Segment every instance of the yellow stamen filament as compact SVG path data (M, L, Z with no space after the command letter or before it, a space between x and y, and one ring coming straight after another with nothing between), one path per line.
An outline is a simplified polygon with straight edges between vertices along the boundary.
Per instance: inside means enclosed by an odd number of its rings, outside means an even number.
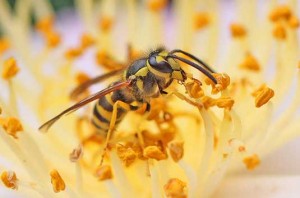
M233 38L241 38L246 36L247 34L247 32L244 26L240 24L231 24L230 26L231 34Z
M161 10L167 6L167 1L165 0L148 0L148 4L147 5L148 9L154 12L157 12Z
M256 168L260 163L260 159L259 159L258 155L254 154L254 155L244 158L243 161L246 166L248 170L252 170Z
M164 192L165 190L166 197L171 198L186 198L187 196L187 187L186 183L176 178L171 178L164 186Z
M8 188L9 188L17 190L18 188L18 180L16 176L16 173L12 171L4 171L1 175L1 179L4 185Z
M50 172L52 187L53 185L53 190L56 194L57 193L61 191L64 191L66 186L65 187L65 183L61 177L57 170L53 169L55 170L53 170Z
M135 161L137 157L137 153L135 152L133 148L126 146L121 145L117 145L117 153L119 157L122 161L124 164L124 165L128 167L129 166Z
M154 146L149 146L145 148L143 152L143 154L145 157L154 159L158 160L162 160L167 158L167 155L158 148L160 147Z
M101 30L107 32L105 31L110 31L113 25L113 21L112 17L107 16L103 16L101 20L100 21L100 28Z
M205 12L199 12L195 14L194 19L194 23L195 27L197 30L202 29L208 26L210 22L209 14Z
M287 39L286 38L287 34L285 29L283 25L282 24L278 24L274 27L273 31L273 35L276 39L281 40Z
M217 84L214 84L212 80L206 77L205 79L205 83L212 86L212 90L211 92L212 94L216 94L219 93L219 92L224 90L229 86L230 82L230 77L225 73L223 74L213 73L213 75L217 81Z
M268 87L264 84L262 85L256 90L252 93L252 96L256 97L255 98L255 105L256 107L260 107L268 102L274 95L274 91L270 88Z
M74 150L70 153L69 158L71 162L76 162L82 157L83 153L83 149L81 145L80 144L77 148L73 149Z
M285 5L280 5L282 6L279 6L273 9L269 15L269 19L274 22L276 22L281 19L286 20L288 20L292 14L292 12L289 6Z
M170 154L171 156L174 161L177 162L182 159L182 158L184 154L183 142L172 142L172 144L171 142L169 146Z
M0 55L1 55L6 51L9 49L10 45L8 39L2 38L0 38Z
M2 78L7 80L12 78L13 77L19 72L19 68L17 64L15 59L12 57L8 59L4 62L2 74Z
M113 176L112 173L111 167L108 165L104 165L102 166L97 168L96 173L97 178L101 181L112 179Z
M240 68L249 70L254 71L260 71L260 65L257 60L252 54L248 53L243 61L239 66Z
M22 125L18 119L13 117L8 117L10 118L0 118L0 124L8 134L12 136L16 139L18 138L17 135L17 133L23 131L23 129Z

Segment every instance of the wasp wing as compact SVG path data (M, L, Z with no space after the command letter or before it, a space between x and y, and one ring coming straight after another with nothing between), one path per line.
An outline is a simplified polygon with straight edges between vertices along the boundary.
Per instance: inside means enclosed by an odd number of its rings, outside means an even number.
M59 114L48 121L39 127L39 130L42 132L47 132L50 127L58 120L64 115L71 113L82 107L87 104L108 94L112 92L128 86L129 84L130 86L131 80L129 79L125 81L118 82L115 84L92 95L82 100L70 107L63 111Z
M118 69L120 70L115 70L104 74L91 79L83 83L78 86L71 92L70 96L72 100L77 99L75 98L88 88L94 84L102 81L108 78L122 73L125 69Z

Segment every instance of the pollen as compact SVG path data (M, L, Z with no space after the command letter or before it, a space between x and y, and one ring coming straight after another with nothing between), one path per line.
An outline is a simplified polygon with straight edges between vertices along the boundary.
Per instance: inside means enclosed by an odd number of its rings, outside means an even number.
M184 154L184 149L183 147L184 143L182 142L172 142L172 144L171 142L169 146L170 154L171 156L174 161L177 162L182 159L182 158Z
M148 9L154 12L157 12L163 9L167 6L167 0L149 0L147 5Z
M288 20L288 23L289 27L294 28L298 28L300 26L300 22L298 18L294 15ZM1 50L1 47L0 49ZM0 52L1 54L1 51Z
M95 44L95 40L91 35L87 34L83 34L81 37L81 49L85 49Z
M201 82L194 80L196 81L186 83L185 86L186 90L190 97L195 98L199 98L203 96L204 96L204 92L201 87Z
M59 34L58 33L53 31L48 31L50 32L45 33L46 43L47 41L47 46L51 48L57 47L60 43L61 42L61 38Z
M4 185L8 188L14 189L17 190L18 188L18 180L15 172L11 171L4 171L1 175L1 179Z
M69 60L71 60L78 57L82 55L82 49L80 48L72 48L68 50L65 52L65 57Z
M127 168L129 166L136 160L137 157L137 154L136 153L131 147L122 145L120 144L118 144L116 148L117 149L117 153L119 157Z
M74 150L70 153L69 158L71 162L76 162L82 157L83 153L83 149L81 145L80 144L77 148L73 149Z
M0 55L4 54L3 53L9 49L10 45L9 41L7 40L9 39L1 38L0 39Z
M234 23L230 25L230 29L232 37L235 38L241 38L246 36L247 34L247 32L244 26L240 24Z
M17 135L17 133L23 131L23 129L22 125L18 119L13 117L8 117L10 118L1 118L0 120L0 124L8 134L12 136L16 139L18 138Z
M51 31L53 28L54 18L51 16L47 16L49 17L45 17L37 22L36 27L36 29L43 33L45 33Z
M112 173L111 167L108 165L104 165L99 167L98 167L96 171L96 175L99 180L102 181L112 179L113 176Z
M208 26L210 22L209 14L205 12L199 12L195 14L194 19L194 23L195 27L197 30L202 29Z
M143 154L145 157L154 159L158 160L162 160L167 158L167 155L163 152L162 152L160 148L156 146L149 146L145 148L143 152Z
M103 16L101 20L100 19L100 23L99 26L100 24L100 29L104 31L108 31L111 30L111 29L113 25L113 21L112 17L108 16Z
M19 68L17 64L15 59L13 57L6 59L3 66L2 77L2 78L6 80L10 79L16 75L19 71Z
M218 99L216 99L214 103L220 108L224 108L230 110L231 110L232 107L234 103L234 100L232 98L228 97L222 97Z
M276 22L281 19L288 20L292 14L292 12L289 6L285 5L281 5L276 7L270 12L269 17L269 19L274 22Z
M252 93L252 96L256 97L255 98L255 106L258 108L267 103L274 95L274 91L270 88L268 87L264 84L262 85L256 90Z
M176 178L172 178L164 185L164 189L166 196L166 197L171 198L185 198L187 197L187 193L186 190L187 186L185 182L183 182L180 180Z
M50 172L52 187L53 185L53 190L56 194L57 193L61 191L64 191L66 186L65 187L65 183L61 177L57 170L53 169L55 170L53 170Z
M281 40L287 39L286 38L287 34L285 29L283 25L282 24L278 24L274 27L273 31L273 35L276 39Z
M205 78L205 82L207 85L211 85L212 86L212 90L211 92L212 94L216 94L220 92L221 91L225 90L230 84L230 77L225 73L222 74L216 73L211 74L214 76L217 81L217 84L214 84L212 80L207 77Z
M255 154L254 155L247 157L243 159L243 162L246 166L248 170L252 170L256 168L260 163L260 161L259 157Z
M80 72L78 74L77 72L75 79L76 77L76 80L77 84L81 84L88 81L89 79L90 81L90 78L86 73Z
M97 63L107 69L113 70L122 68L124 66L118 62L111 57L107 52L108 51L103 50L96 52L96 59Z
M252 71L259 71L260 69L260 65L257 60L252 54L248 53L247 54L245 58L241 64L238 66L242 69L246 69Z

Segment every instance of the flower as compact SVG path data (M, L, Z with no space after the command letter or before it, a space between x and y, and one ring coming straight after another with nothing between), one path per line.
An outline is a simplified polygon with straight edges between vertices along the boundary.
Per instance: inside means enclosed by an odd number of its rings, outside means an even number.
M1 149L0 168L4 194L12 191L15 196L33 195L48 196L58 193L63 196L94 197L101 195L107 197L162 197L207 197L212 195L225 175L234 173L241 169L254 170L263 161L265 156L299 134L298 111L300 105L299 70L299 44L296 30L299 26L299 19L291 4L271 6L271 2L263 4L267 10L260 13L264 20L257 20L255 13L255 6L252 1L239 1L237 15L229 24L225 13L218 12L229 9L221 7L228 4L217 2L205 4L192 1L174 1L171 5L166 1L149 0L145 3L129 0L119 5L116 1L104 0L101 3L89 0L77 0L76 13L55 15L48 1L39 0L35 2L19 0L16 5L15 13L11 12L5 1L0 1L0 23L4 33L0 41L1 69L2 73L0 99L0 133ZM145 49L163 44L170 49L175 48L183 49L204 60L217 72L213 74L217 84L183 64L181 66L189 73L187 82L173 83L167 96L151 100L151 110L148 114L143 107L135 112L129 112L116 129L105 148L105 137L98 133L89 121L90 109L93 105L87 105L71 116L61 118L46 134L38 133L38 126L79 99L74 96L70 102L69 93L77 85L88 81L95 76L95 72L108 71L124 68L139 57ZM29 22L31 9L36 23L33 28ZM85 98L91 91L86 89L81 95Z

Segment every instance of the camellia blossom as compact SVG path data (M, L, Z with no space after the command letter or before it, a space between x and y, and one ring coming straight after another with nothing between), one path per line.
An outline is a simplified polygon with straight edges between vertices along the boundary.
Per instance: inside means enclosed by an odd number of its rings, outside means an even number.
M0 39L0 70L1 74L0 93L0 168L2 184L0 190L2 196L27 197L77 197L210 197L226 175L241 169L253 170L260 164L264 157L298 135L300 130L298 109L300 105L300 59L298 34L299 22L296 1L278 5L271 0L259 5L257 1L236 1L234 5L216 1L174 1L170 3L165 0L127 1L105 0L100 1L76 0L75 12L56 15L48 1L40 0L18 0L13 12L5 1L0 1L0 26L3 33ZM62 118L46 133L38 132L39 126L68 107L91 94L108 86L107 82L95 88L87 89L78 97L70 97L70 93L77 86L105 72L125 68L133 61L144 56L144 52L162 45L169 49L183 49L209 64L217 72L212 74L217 81L217 85L199 72L182 63L182 67L190 76L186 82L173 82L166 95L152 99L150 113L142 109L128 113L114 131L104 152L106 137L98 133L90 122L92 104L87 105L71 115ZM117 76L107 81L113 82L121 77ZM228 6L232 6L231 12L226 12ZM36 22L32 25L31 16Z

